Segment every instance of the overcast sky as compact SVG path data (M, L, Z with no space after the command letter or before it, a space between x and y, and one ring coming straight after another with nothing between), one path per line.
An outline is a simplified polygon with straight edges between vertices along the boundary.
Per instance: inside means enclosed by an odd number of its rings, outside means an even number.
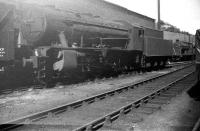
M160 0L161 6L161 20L162 20L180 28L181 30L191 32L189 33L195 34L196 29L200 28L200 0ZM152 18L157 19L157 0L106 0L112 3L114 3L124 7L128 9L144 15L148 16Z

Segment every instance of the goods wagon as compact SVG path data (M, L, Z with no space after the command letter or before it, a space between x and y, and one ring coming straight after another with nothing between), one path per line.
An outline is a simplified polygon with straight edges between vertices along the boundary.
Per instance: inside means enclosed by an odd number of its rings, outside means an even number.
M0 44L0 65L5 64L6 61L9 61L14 59L14 33L13 26L14 26L12 21L14 20L13 15L14 11L13 13L13 7L11 6L7 6L6 8L2 8L6 5L3 4L1 5L0 6L0 10L2 13L0 19L0 37L1 35Z

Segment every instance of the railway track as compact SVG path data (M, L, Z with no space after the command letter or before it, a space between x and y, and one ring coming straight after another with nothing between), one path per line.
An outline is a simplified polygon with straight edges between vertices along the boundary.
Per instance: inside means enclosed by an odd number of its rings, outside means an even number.
M12 88L0 89L0 96L6 95L10 94L14 92L21 92L26 91L30 89L41 89L46 87L43 85L34 85L32 86L25 86L16 88L14 87ZM192 63L189 61L190 62L186 61L188 62L177 62L168 64L167 67L174 67L182 65L186 65Z
M193 78L194 73L190 73L188 74L187 74L178 79L174 80L174 81L166 85L165 85L160 89L147 96L142 98L141 100L133 102L132 105L128 105L124 107L122 107L120 111L123 113L121 114L119 114L120 119L118 119L115 121L108 123L102 128L101 127L100 131L115 130L123 130L125 129L130 131L134 130L135 126L137 129L136 123L138 123L144 120L146 116L147 116L160 109L164 107L161 106L164 104L172 103L169 101L178 94L179 94L184 91L187 91L190 86L191 88L194 84L193 81L195 81L194 76ZM186 127L185 126L186 130L193 127ZM187 121L191 121L190 119Z
M32 124L28 126L32 126L37 126L37 128L43 127L48 128L43 125L48 125L52 128L54 128L53 124L59 126L65 125L64 128L68 128L71 130L77 128L77 130L94 130L106 123L111 122L118 118L121 114L125 114L128 111L140 105L155 97L160 93L168 89L169 85L171 85L175 82L173 80L169 81L167 79L166 77L174 79L176 78L175 83L176 82L182 79L178 78L185 74L185 76L191 73L192 69L191 70L189 65L183 68L185 69L175 71L170 73L171 74L160 75L150 79L122 87L118 89L97 95L65 105L34 114L5 123L0 125L0 128L6 130L15 128L24 124L25 126L21 128L26 128L27 124ZM50 123L52 122L59 121L54 119L57 119L63 116L64 114L68 116L63 118L70 118L67 120L61 120L65 122L61 124ZM163 80L168 81L168 82L167 86L163 86ZM88 118L88 111L92 114ZM127 104L127 100L129 103L131 100L131 103ZM85 123L86 120L90 123ZM158 83L161 84L162 85L158 85ZM99 111L102 113L97 113ZM113 109L109 109L112 107ZM140 87L141 88L135 88Z

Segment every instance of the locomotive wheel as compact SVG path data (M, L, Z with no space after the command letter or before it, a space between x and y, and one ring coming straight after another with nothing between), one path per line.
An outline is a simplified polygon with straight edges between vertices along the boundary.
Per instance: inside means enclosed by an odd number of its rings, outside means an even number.
M47 75L45 79L46 87L49 88L55 86L56 83L54 81L52 77L52 75L48 74Z
M155 68L155 63L156 62L152 61L150 62L151 66L151 68L150 66L151 70L154 70Z
M140 68L141 72L146 72L146 62L144 54L141 59L141 61Z

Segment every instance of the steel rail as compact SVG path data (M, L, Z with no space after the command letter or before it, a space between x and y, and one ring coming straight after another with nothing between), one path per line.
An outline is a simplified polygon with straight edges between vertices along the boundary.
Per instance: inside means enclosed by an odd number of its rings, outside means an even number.
M165 74L161 74L141 81L135 82L121 86L118 88L114 90L99 94L88 97L84 99L78 100L74 102L66 104L53 108L46 110L22 117L21 118L10 121L0 124L0 129L4 130L8 130L16 128L25 124L29 124L31 122L37 121L41 119L47 118L49 116L55 115L63 112L83 106L85 104L89 104L106 98L120 93L126 91L127 91L130 89L134 89L134 87L138 87L138 86L148 82L150 82L154 80L170 74L177 72L181 70L189 67L192 66L191 64L184 67L170 72Z
M192 61L186 61L182 62L173 62L169 64L166 65L166 67L172 67L181 65L185 65L195 63Z
M193 131L199 131L200 129L200 117L195 124L192 130Z
M162 95L160 94L170 89L172 86L173 85L182 80L193 74L195 72L191 72L176 80L164 86L160 89L159 89L154 92L150 94L140 98L132 103L122 107L108 114L93 121L78 128L72 131L91 131L96 130L102 127L106 124L110 124L112 122L116 120L123 115L127 114L128 113L134 109L139 107L143 104L148 102L149 101L153 99L157 96L158 96Z

